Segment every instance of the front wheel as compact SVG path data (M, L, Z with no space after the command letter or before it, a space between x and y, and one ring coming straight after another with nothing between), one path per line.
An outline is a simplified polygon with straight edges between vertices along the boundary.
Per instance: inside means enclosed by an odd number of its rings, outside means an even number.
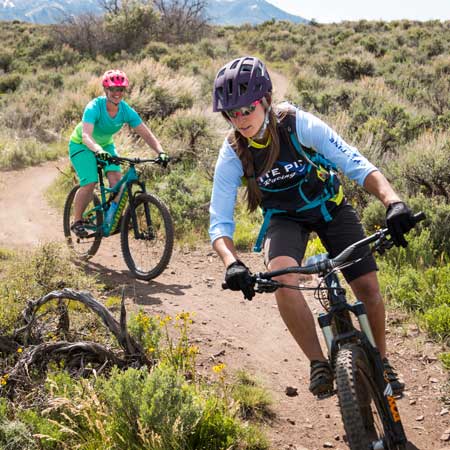
M133 211L130 204L124 214L121 227L121 246L124 259L128 267L137 279L150 280L161 274L167 266L172 255L174 235L174 230L171 216L169 210L159 198L146 192L137 196L134 200L134 210L136 220L133 220Z
M373 379L371 367L363 350L357 344L348 344L339 349L336 359L335 374L340 409L350 449L355 450L381 449L390 450L399 450L404 448L404 444L394 444L394 439L391 432L392 428L391 418L386 408L385 399Z
M85 228L88 232L88 236L84 238L77 237L70 228L73 223L74 211L74 203L76 194L80 187L78 184L71 190L66 199L64 208L63 219L63 226L65 238L69 247L78 258L83 259L88 259L95 255L100 245L102 237L101 228L103 220L102 212L99 209L93 210L101 204L98 198L94 193L93 198L86 208L83 218L86 223Z

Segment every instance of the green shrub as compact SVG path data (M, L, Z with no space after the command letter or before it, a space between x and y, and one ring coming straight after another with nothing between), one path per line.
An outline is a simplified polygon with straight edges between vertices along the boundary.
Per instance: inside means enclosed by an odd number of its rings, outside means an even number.
M185 171L182 169L177 169L155 181L157 186L156 193L165 201L169 208L175 225L175 233L177 238L182 242L197 241L200 239L206 239L207 235L209 217L208 213L211 189L211 184L209 180L203 178L193 171Z
M0 422L0 444L3 448L13 450L38 450L38 446L32 434L30 429L27 428L25 424L19 421L14 420L12 421Z
M424 315L423 318L426 327L430 335L443 340L450 338L450 300L448 304L444 304L438 307L429 309Z
M385 261L379 261L380 265L380 272L379 277L382 290L386 298L410 312L416 313L421 312L425 312L432 308L438 308L444 305L450 306L450 265L446 265L441 267L433 267L425 270L408 265L400 265L396 266Z
M20 75L13 73L15 74L10 74L2 75L0 78L0 94L8 93L9 92L13 92L17 90L22 81L22 77Z
M208 120L205 116L197 115L184 111L179 112L168 119L165 130L171 141L181 141L181 145L176 145L171 155L175 155L181 160L192 163L196 163L202 159L205 148L205 144L210 140L211 134L210 125Z
M186 55L182 54L168 54L170 55L166 55L161 58L161 62L166 65L170 68L176 71L185 65L187 61Z
M162 338L163 333L157 317L146 315L143 311L139 311L139 313L131 315L127 326L130 333L133 337L149 355L152 359L159 359L161 355L160 343Z
M142 115L145 120L155 117L162 119L165 119L178 109L186 109L192 107L193 103L193 97L188 93L177 96L173 95L168 89L158 86L154 86L150 91L147 98L137 99L134 105L135 109Z
M7 72L9 71L13 60L13 56L11 52L9 51L2 50L1 52L0 50L0 70Z
M450 198L450 140L446 133L438 135L425 135L411 145L407 154L403 156L402 161L399 167L400 176L405 180L405 184L411 194L423 193L427 197L440 197L444 199L448 202Z
M38 58L38 60L44 67L49 68L58 68L65 65L72 65L76 63L80 58L80 54L75 50L68 46L64 46L62 49L53 51L54 52L45 53Z
M147 56L152 58L157 61L159 61L160 60L162 56L167 55L169 52L169 47L164 43L154 42L152 42L146 46L143 50L142 52L142 56Z
M358 79L364 76L373 76L375 72L374 66L371 62L367 61L360 61L351 57L342 57L336 61L335 66L335 70L338 77L346 81L353 81Z
M52 87L58 89L63 87L64 83L64 78L62 74L61 73L49 72L43 72L38 75L37 80L40 83L46 86L47 87Z
M446 370L450 371L450 352L444 352L446 353L442 353L438 356L441 361L443 365Z
M61 448L61 444L64 439L64 435L59 426L41 415L39 412L32 409L27 409L25 410L19 410L17 415L24 424L29 428L33 435L39 435L39 447L35 447L46 450L57 450Z

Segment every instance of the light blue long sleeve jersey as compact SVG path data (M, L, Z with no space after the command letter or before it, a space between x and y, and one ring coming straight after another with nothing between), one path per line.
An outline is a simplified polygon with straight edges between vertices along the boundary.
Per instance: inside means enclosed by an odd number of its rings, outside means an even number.
M296 109L296 130L299 141L304 147L313 149L331 162L350 179L355 180L358 184L363 185L366 178L370 173L379 170L363 156L359 152L356 148L349 145L332 129L317 117L300 109ZM210 206L210 226L209 231L211 243L220 237L228 237L232 239L235 230L234 211L238 189L241 184L244 173L240 159L226 139L225 139L219 153L215 168L211 201Z

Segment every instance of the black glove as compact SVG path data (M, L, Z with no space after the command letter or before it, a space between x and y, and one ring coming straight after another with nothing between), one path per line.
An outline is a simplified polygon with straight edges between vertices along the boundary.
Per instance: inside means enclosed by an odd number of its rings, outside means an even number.
M391 203L386 210L386 223L393 242L397 246L407 247L407 241L403 236L415 226L415 221L412 213L408 206L403 201Z
M227 285L231 290L236 291L242 290L245 299L250 300L255 296L254 286L249 269L239 260L234 262L227 267L225 277L225 281Z
M169 155L163 152L161 152L156 160L156 163L160 164L161 166L165 168L168 164L170 160L170 159Z
M95 152L95 154L96 158L101 161L107 162L111 161L111 156L107 151L101 150L101 151L99 150Z

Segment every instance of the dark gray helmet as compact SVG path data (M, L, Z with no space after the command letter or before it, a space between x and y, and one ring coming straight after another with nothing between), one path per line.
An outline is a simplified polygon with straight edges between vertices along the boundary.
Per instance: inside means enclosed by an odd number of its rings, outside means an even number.
M219 70L215 78L213 96L213 111L218 112L248 106L253 102L260 99L267 93L272 91L272 84L268 73L264 63L255 57L246 56L231 61Z

